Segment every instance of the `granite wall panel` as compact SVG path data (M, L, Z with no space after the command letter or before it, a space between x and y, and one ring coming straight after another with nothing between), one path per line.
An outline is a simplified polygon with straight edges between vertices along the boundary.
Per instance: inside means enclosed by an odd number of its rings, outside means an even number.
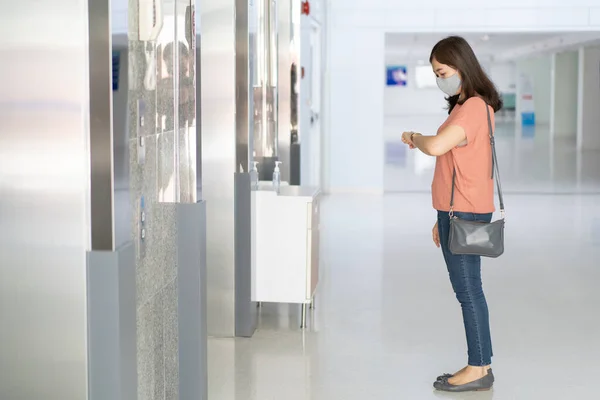
M138 349L138 400L179 400L179 349L177 233L176 203L196 201L196 179L195 65L194 24L191 23L193 2L189 0L162 1L161 13L156 14L157 23L141 20L139 15L152 17L153 13L146 13L137 0L129 0L129 97L128 95L131 202L133 212L131 235L136 244L137 325Z

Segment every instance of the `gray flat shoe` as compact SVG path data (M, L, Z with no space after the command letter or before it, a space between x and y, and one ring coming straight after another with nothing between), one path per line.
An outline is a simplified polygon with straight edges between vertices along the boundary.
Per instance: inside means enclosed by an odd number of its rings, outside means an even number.
M448 373L444 373L446 374L441 375L436 378L436 381L440 381L444 379L448 379L454 376L455 375Z
M483 391L490 390L494 383L495 379L493 374L492 369L489 369L487 375L482 378L475 381L471 382L461 385L453 385L448 382L449 377L442 376L440 380L436 381L433 385L436 390L448 392L460 392L479 391Z

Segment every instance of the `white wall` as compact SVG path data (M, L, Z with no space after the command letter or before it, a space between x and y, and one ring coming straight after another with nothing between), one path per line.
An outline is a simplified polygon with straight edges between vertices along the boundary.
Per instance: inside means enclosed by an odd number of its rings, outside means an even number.
M499 91L502 93L516 93L517 73L516 62L497 62L495 63L488 63L484 65L486 71Z
M578 88L578 51L570 51L556 54L553 77L555 88L555 103L553 109L553 116L554 120L552 125L554 130L553 134L555 138L564 138L575 139L577 130L577 110ZM596 87L600 90L600 86Z
M302 185L321 187L322 181L322 154L324 145L322 117L324 113L323 107L324 77L324 60L323 43L326 39L326 30L324 26L324 17L326 10L323 3L319 0L310 3L310 12L309 16L303 15L300 18L300 63L305 73L304 78L300 79L299 102L299 137L301 146L300 155L301 170L300 175L300 181Z
M578 148L584 150L600 150L600 47L589 47L580 50L579 87L580 92L578 105L579 109L578 142Z
M498 32L600 30L600 5L597 0L572 0L566 7L564 0L504 0L501 7L494 3L477 0L456 0L449 4L446 0L433 0L418 3L393 0L330 0L327 29L329 34L328 52L329 78L329 125L325 133L330 135L325 167L330 191L347 190L358 192L383 192L383 104L385 85L384 37L386 32L480 32L493 33Z
M524 74L530 76L533 82L533 97L535 112L536 125L549 125L551 112L551 72L552 62L550 54L521 60L517 61L517 76ZM517 97L517 110L519 110L520 97Z
M419 89L416 84L415 73L416 63L407 63L401 57L387 56L386 65L406 65L407 69L408 79L407 86L386 86L384 89L384 115L389 116L424 115L439 114L444 111L446 104L443 93L436 87ZM382 80L381 84L385 85L385 80Z
M329 57L329 122L324 134L329 135L328 146L329 153L324 160L324 172L330 177L326 181L330 186L324 190L371 192L381 192L383 188L383 88L385 83L384 34L375 30L362 30L351 27L329 29L328 53Z

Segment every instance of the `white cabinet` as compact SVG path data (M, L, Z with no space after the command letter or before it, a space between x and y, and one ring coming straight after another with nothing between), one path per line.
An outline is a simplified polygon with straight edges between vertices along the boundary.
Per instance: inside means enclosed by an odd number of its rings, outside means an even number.
M281 186L279 194L271 190L259 190L252 193L253 208L252 221L252 301L264 303L296 303L305 305L311 303L318 285L319 273L319 189L299 186Z

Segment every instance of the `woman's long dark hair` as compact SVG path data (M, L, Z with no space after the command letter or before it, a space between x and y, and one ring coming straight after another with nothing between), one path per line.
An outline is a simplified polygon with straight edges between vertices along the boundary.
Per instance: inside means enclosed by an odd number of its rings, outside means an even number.
M484 71L480 64L471 47L464 38L457 36L450 36L438 42L433 48L430 57L430 63L434 59L457 70L461 74L463 98L458 95L447 97L449 114L456 104L462 104L468 99L475 96L479 96L485 100L496 112L502 108L503 104L499 93L493 83Z

